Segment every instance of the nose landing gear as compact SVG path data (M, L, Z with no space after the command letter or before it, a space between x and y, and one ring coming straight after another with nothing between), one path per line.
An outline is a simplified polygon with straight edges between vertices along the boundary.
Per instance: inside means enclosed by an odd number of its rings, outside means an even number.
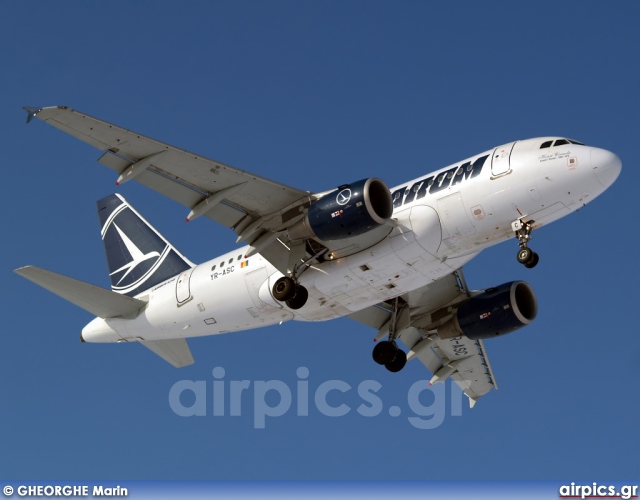
M525 222L520 219L512 222L512 227L519 241L519 246L520 248L517 253L517 260L527 268L533 268L539 263L539 256L528 247L528 241L532 238L531 233L533 229L532 226L535 221L531 220L532 221Z

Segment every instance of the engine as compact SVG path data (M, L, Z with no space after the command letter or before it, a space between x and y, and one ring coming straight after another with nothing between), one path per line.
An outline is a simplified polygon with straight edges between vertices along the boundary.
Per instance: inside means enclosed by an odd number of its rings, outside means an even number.
M452 318L438 328L438 335L444 339L463 335L473 340L489 338L510 333L532 322L537 314L537 301L531 286L522 281L514 281L486 290L463 303Z
M384 224L391 218L393 211L393 203L389 189L382 180L375 178L368 178L349 184L342 185L324 196L307 208L305 217L291 227L288 231L289 238L293 240L308 238L316 238L326 241L338 240L360 235Z

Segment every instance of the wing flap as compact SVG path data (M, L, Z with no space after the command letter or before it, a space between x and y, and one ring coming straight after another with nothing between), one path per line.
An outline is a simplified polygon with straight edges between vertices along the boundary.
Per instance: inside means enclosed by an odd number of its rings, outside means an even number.
M154 190L183 205L191 208L196 205L206 196L205 192L195 187L180 183L168 175L164 175L157 169L150 168L134 177L141 183ZM209 218L227 227L234 227L245 214L243 211L223 203L219 203L205 214ZM108 150L97 161L120 174L128 167L132 165L132 162L115 154Z
M175 367L178 368L190 365L195 362L187 342L185 339L166 339L168 340L146 341L140 341L141 344Z
M104 318L127 316L135 314L146 305L146 302L136 299L49 271L33 266L26 266L13 271L17 274L31 281L57 295L99 317Z
M200 202L206 195L189 187L176 182L169 181L164 177L152 171L147 170L135 178L143 184L185 206L192 208ZM232 207L224 203L219 203L212 209L206 212L205 216L227 227L233 227L240 219L246 215L244 211ZM184 213L186 218L187 212Z
M436 350L440 350L444 366L454 366L455 370L449 375L463 391L469 397L471 407L481 397L497 386L482 340L475 341L461 336L453 339L442 340L438 338L436 342L437 346Z
M149 177L136 176L136 180L158 191L158 183L164 183L166 187L160 192L182 203L182 197L168 195L179 184L191 186L200 192L200 199L205 194L212 194L223 189L243 183L243 188L229 194L228 201L256 218L272 214L291 204L308 197L309 193L294 188L200 156L106 122L66 107L47 107L37 111L36 116L51 125L103 151L109 150L119 156L128 159L132 163L164 150L162 155L154 160L145 173L155 170L166 174L165 179L161 174L153 185L149 185ZM104 163L111 160L104 157L102 163L117 171L122 166L122 162ZM190 200L185 200L189 208L194 207Z

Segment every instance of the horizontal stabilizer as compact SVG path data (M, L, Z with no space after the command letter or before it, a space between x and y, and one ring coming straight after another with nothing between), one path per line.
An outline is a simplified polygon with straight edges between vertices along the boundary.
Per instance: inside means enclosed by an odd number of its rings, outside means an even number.
M147 302L136 299L49 271L33 266L26 266L13 271L16 273L74 304L101 318L108 318L131 315L137 313Z
M167 339L169 340L145 341L141 341L140 343L165 360L177 368L187 366L194 363L194 359L186 340L184 339Z

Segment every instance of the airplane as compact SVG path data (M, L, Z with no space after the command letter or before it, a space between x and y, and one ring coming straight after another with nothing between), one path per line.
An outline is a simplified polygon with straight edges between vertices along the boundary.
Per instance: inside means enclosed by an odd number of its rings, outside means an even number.
M510 333L531 323L537 315L537 300L531 285L519 280L476 291L469 290L461 268L483 250L514 237L518 245L516 259L528 269L537 266L540 256L529 247L532 231L576 211L604 192L619 176L622 162L614 153L562 137L544 137L516 141L493 148L390 189L381 179L367 178L318 193L300 190L177 148L63 106L27 108L27 124L35 117L103 151L98 161L116 172L118 185L134 180L188 207L187 222L203 215L233 230L242 246L196 266L177 250L122 197L115 193L96 202L111 281L111 291L33 266L22 267L15 272L97 316L80 333L81 342L138 342L178 368L195 362L185 339L249 329L291 321L324 321L344 316L376 329L372 358L391 372L399 372L407 362L417 358L431 371L430 384L452 379L468 397L471 406L497 385L483 340Z

